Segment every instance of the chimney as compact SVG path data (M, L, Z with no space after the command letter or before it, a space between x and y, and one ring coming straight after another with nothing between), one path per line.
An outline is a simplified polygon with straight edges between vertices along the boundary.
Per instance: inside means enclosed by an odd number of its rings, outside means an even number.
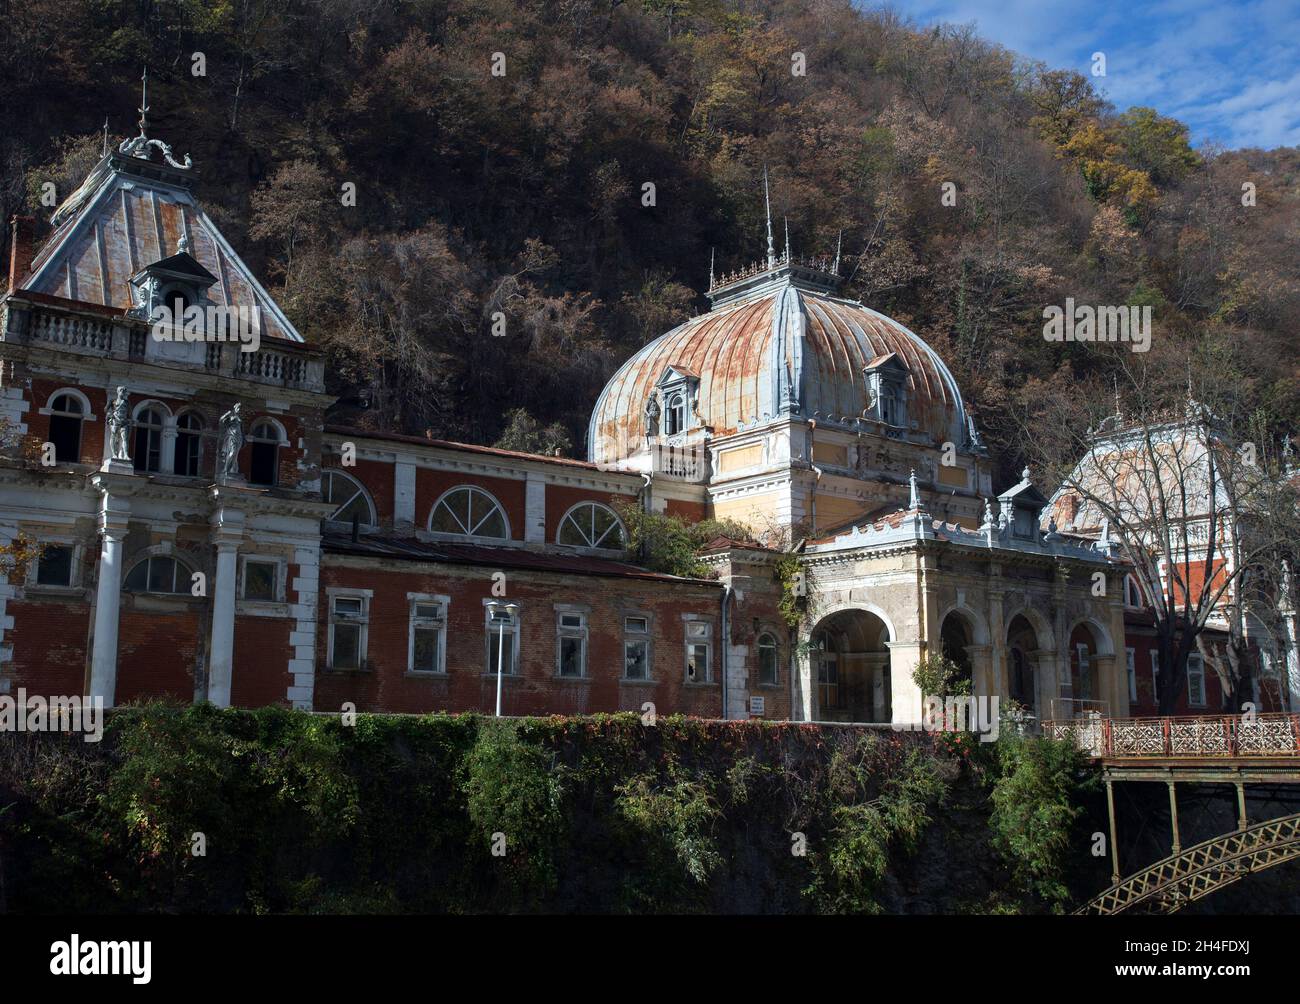
M9 293L15 291L20 281L26 277L30 269L33 256L32 244L35 220L29 216L14 215L11 220L11 237L8 288Z

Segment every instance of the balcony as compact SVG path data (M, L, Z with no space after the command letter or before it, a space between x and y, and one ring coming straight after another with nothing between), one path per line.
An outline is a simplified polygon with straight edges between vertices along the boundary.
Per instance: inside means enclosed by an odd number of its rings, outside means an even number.
M72 352L79 355L180 368L198 368L207 373L258 384L317 393L324 392L324 363L318 351L302 343L266 339L255 352L243 352L238 342L213 342L157 341L141 323L122 316L95 317L83 312L27 302L18 295L7 302L0 332L0 343Z

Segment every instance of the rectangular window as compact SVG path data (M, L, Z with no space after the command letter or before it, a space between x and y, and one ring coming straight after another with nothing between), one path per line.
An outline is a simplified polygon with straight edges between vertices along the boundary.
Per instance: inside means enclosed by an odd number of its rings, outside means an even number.
M686 678L688 682L701 683L711 682L711 624L704 622L686 622Z
M278 573L279 569L277 562L249 559L244 562L244 583L243 598L248 600L274 602L277 598Z
M1126 661L1129 698L1130 702L1137 702L1137 697L1135 662L1136 654L1134 648L1126 648Z
M1188 656L1187 669L1188 703L1194 707L1202 707L1206 705L1204 670L1203 660L1201 654L1192 654Z
M329 668L336 670L360 670L364 666L366 650L368 619L368 597L339 595L331 598L328 646Z
M649 680L650 631L649 618L642 616L628 616L624 622L624 678L630 680Z
M421 596L410 596L409 636L408 641L408 671L414 673L442 674L446 672L445 659L446 599Z
M775 636L768 634L763 634L757 640L759 672L759 684L764 685L777 685L779 677L778 652Z
M586 675L586 659L587 631L585 614L577 612L560 612L558 616L557 629L558 675L565 678L580 678Z
M487 659L486 672L495 676L500 666L500 672L504 675L515 675L518 671L518 645L519 617L517 613L513 616L506 609L500 608L494 611L490 606L487 610Z
M830 652L822 652L817 659L818 670L819 706L823 709L835 709L840 707L840 692L838 674L838 658L836 653Z
M69 545L46 545L37 561L36 580L37 585L60 586L70 586L72 582L73 558L73 548Z

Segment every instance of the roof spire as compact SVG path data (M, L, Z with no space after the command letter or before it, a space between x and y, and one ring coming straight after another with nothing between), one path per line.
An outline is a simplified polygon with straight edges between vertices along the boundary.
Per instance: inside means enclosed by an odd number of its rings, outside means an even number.
M788 222L788 217L783 217L784 225L785 243L784 260L788 263L790 259L790 244Z
M840 267L842 244L842 228L838 231L837 242L837 249L832 271L833 274L838 277Z
M764 178L766 221L767 247L767 264L768 268L774 267L776 261L773 240L771 219L770 196L767 165L764 165Z
M714 264L716 249L715 247L711 247L710 261L709 288L711 291L715 284L714 273Z
M108 151L109 120L106 114L103 127L103 133L102 150L101 155L107 155Z
M909 510L916 510L920 508L920 500L918 482L914 467L910 472L909 479Z
M149 110L147 98L147 63L143 69L142 79L142 95L141 104L138 110L140 113L139 125L141 138L147 138L147 114Z
M147 114L150 109L147 96L147 64L142 74L142 93L139 124L140 132L139 136L125 140L119 146L119 152L147 161L150 159L150 147L157 147L162 153L167 165L182 170L189 170L192 166L191 158L187 153L182 163L174 159L171 147L162 141L147 138Z

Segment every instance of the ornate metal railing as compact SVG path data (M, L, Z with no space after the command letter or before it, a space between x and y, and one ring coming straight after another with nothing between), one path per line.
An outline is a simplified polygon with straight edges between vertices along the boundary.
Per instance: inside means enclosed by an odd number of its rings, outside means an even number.
M1043 733L1050 738L1073 741L1082 749L1098 757L1175 757L1300 756L1300 714L1265 713L1250 716L1240 715L1137 718L1103 718L1097 715L1087 715L1074 719L1043 722Z

